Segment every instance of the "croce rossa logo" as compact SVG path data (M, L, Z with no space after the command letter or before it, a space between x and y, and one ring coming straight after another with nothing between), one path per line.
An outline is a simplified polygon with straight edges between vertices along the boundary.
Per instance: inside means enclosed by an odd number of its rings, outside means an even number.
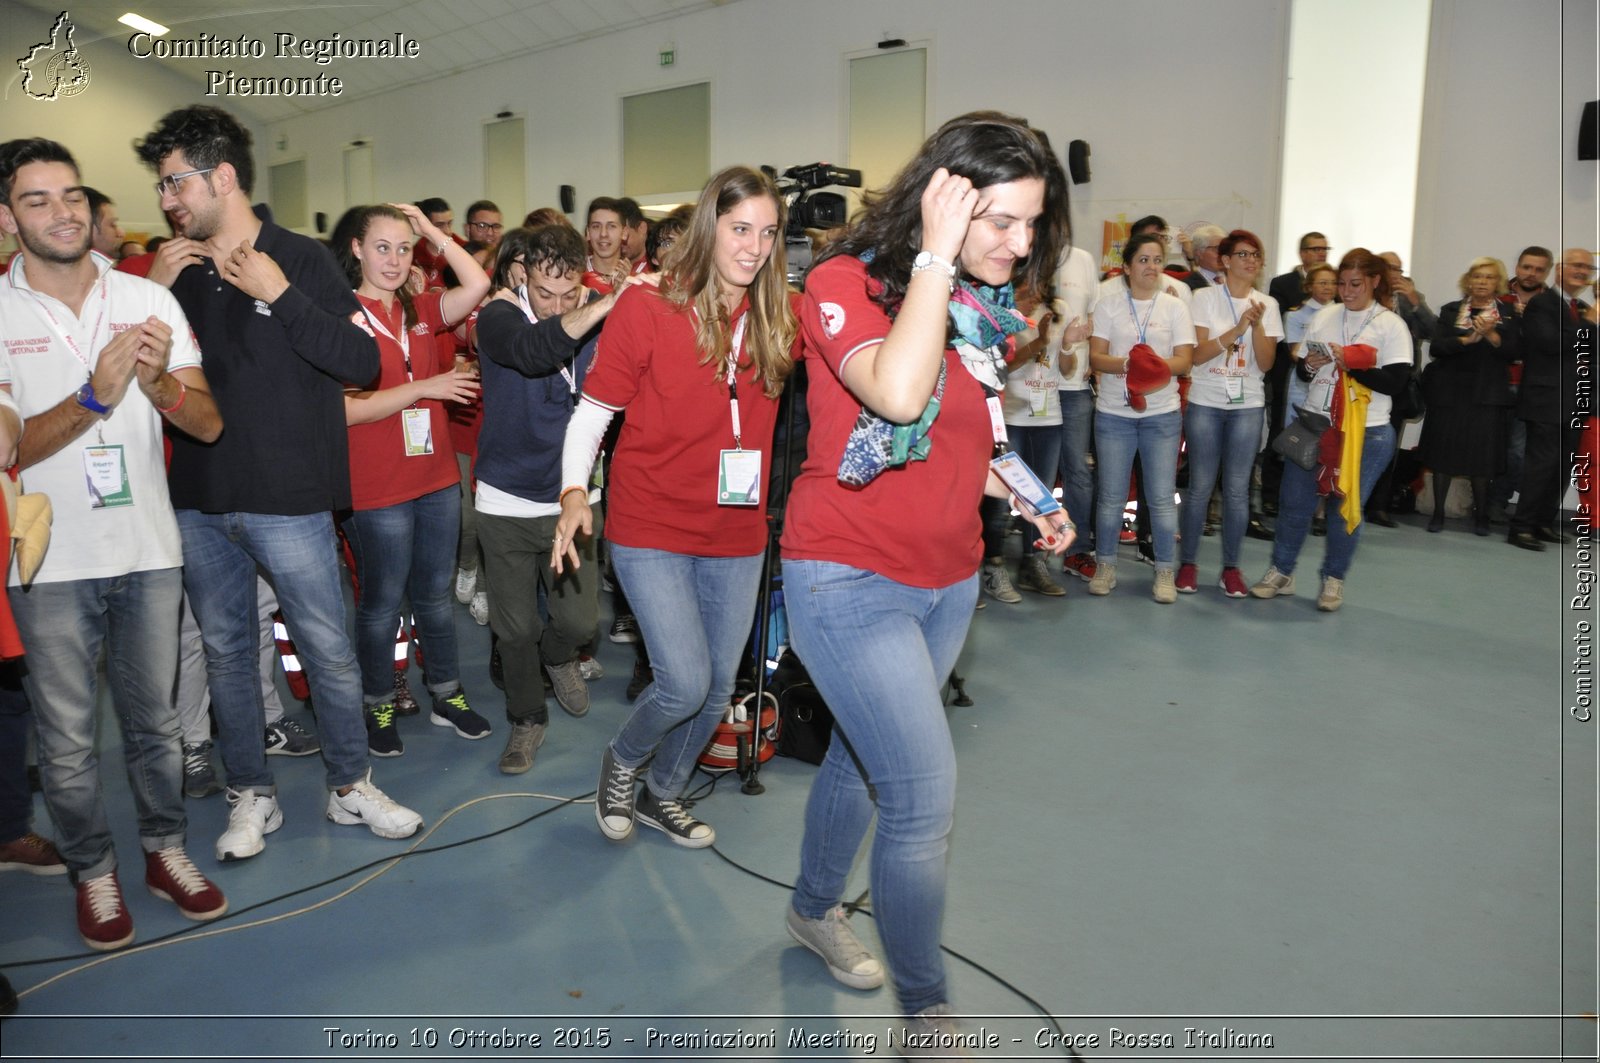
M34 46L17 63L22 72L21 88L30 99L49 102L77 95L88 87L90 79L89 64L73 42L76 28L67 11L62 11L51 27L48 40Z

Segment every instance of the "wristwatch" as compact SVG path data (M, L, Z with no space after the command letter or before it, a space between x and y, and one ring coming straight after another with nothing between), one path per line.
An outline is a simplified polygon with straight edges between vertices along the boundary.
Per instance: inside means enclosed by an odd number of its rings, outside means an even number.
M76 393L75 398L80 405L94 413L102 416L107 415L111 412L111 408L101 403L97 399L91 382L86 382Z
M932 269L944 274L953 280L957 272L954 264L931 252L923 250L914 257L911 273Z

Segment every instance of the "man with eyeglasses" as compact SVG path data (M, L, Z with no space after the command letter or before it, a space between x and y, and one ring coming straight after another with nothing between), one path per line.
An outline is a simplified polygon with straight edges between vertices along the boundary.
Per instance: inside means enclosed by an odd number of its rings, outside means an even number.
M1600 320L1590 287L1594 274L1594 256L1587 248L1566 248L1555 271L1556 286L1535 295L1524 308L1521 325L1523 372L1518 395L1517 415L1525 424L1527 442L1518 497L1507 542L1522 549L1541 552L1546 544L1565 544L1569 538L1557 527L1561 498L1571 477L1573 456L1593 408L1593 389L1587 391L1587 401L1580 401L1579 383L1587 388L1593 379L1595 327Z
M492 262L503 232L502 213L496 204L487 200L479 200L470 205L467 211L467 234L466 249L476 257L481 264L488 266Z
M1190 289L1195 290L1223 284L1222 265L1219 255L1219 245L1227 234L1221 227L1213 224L1202 224L1195 228L1190 235L1191 258L1194 267L1184 279Z
M139 158L157 172L161 207L190 246L189 261L170 286L207 355L207 371L228 430L211 446L174 436L169 478L182 537L185 587L204 638L213 712L228 785L229 821L215 848L219 861L254 857L282 822L273 773L267 765L257 667L256 571L260 568L275 587L307 674L317 711L328 796L326 817L336 823L366 826L382 838L407 838L421 826L421 817L392 800L371 781L360 674L349 634L331 513L351 507L343 387L367 385L379 374L376 342L351 319L361 313L350 284L325 247L255 215L250 202L254 173L250 134L227 111L197 105L168 113L136 147Z
M1322 233L1313 231L1302 235L1299 244L1300 265L1284 274L1276 276L1269 283L1269 295L1278 302L1281 314L1285 316L1303 303L1305 298L1304 283L1306 270L1314 265L1327 262L1331 249L1327 237ZM1279 358L1280 363L1288 360Z

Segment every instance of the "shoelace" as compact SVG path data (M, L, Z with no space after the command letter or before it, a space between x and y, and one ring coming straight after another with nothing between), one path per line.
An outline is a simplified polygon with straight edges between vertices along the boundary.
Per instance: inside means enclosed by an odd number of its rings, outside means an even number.
M625 805L631 803L633 796L633 785L637 769L614 764L614 775L608 782L606 793L607 802L611 805Z
M357 797L375 806L379 811L387 813L396 811L399 807L397 803L378 788L366 780L359 780L353 784L350 793L345 798Z
M371 713L377 727L381 729L392 727L394 723L395 709L392 704L385 704L372 709Z
M96 922L109 922L123 911L121 892L112 873L89 880L83 884L88 904Z
M472 712L471 708L467 701L464 691L459 691L455 694L445 699L443 703L462 713Z
M278 729L286 733L292 737L304 739L310 738L310 733L295 721L286 718L279 721L277 725Z
M252 791L237 791L230 789L227 796L231 806L229 817L229 827L230 831L238 827L246 820L253 816L259 796Z
M210 743L204 743L184 749L184 770L186 774L195 774L203 771L209 767L209 757Z
M662 817L668 820L681 832L687 832L699 823L693 816L689 814L680 802L676 800L657 800L655 804Z
M186 892L195 893L205 888L206 880L182 849L172 848L159 851L155 854L170 878Z
M48 852L47 847L49 843L39 835L30 832L10 844L26 850L35 857L44 858Z

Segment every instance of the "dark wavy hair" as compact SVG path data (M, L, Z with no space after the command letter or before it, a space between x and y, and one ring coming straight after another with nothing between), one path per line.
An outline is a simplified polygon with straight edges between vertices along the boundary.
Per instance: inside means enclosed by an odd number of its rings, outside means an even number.
M364 280L361 262L354 253L352 244L363 241L373 219L380 218L399 221L411 232L411 221L403 212L386 204L353 208L345 213L335 227L332 249L353 289L358 289ZM417 324L418 318L414 303L406 283L402 283L396 294L403 306L405 326L409 329Z
M152 132L134 145L138 157L153 170L159 171L162 160L175 151L182 151L190 166L200 169L212 168L226 162L234 169L238 186L247 196L253 191L254 165L251 151L252 137L250 132L227 112L217 107L198 105L172 111L163 117Z
M1141 247L1147 244L1154 244L1161 248L1163 256L1165 259L1166 245L1164 235L1157 231L1145 231L1129 237L1121 249L1121 261L1124 267L1121 276L1125 286L1132 287L1127 268L1129 263Z
M38 162L52 162L66 164L76 172L80 172L77 163L68 149L60 143L42 138L25 138L8 141L0 145L0 202L9 205L16 174L23 166Z
M492 275L492 292L512 288L510 268L520 262L529 273L540 270L559 277L569 274L581 274L585 268L587 251L583 238L570 224L551 223L531 228L521 228L505 233L498 249Z
M993 111L977 111L947 121L923 145L914 159L884 188L870 192L846 232L823 253L819 262L840 254L856 256L873 253L866 272L884 287L876 301L893 315L903 300L913 261L921 246L922 228L921 196L938 168L967 178L978 189L1028 178L1044 179L1044 213L1036 221L1030 254L1018 264L1017 282L1049 299L1059 256L1070 241L1067 180L1059 160L1024 119Z

